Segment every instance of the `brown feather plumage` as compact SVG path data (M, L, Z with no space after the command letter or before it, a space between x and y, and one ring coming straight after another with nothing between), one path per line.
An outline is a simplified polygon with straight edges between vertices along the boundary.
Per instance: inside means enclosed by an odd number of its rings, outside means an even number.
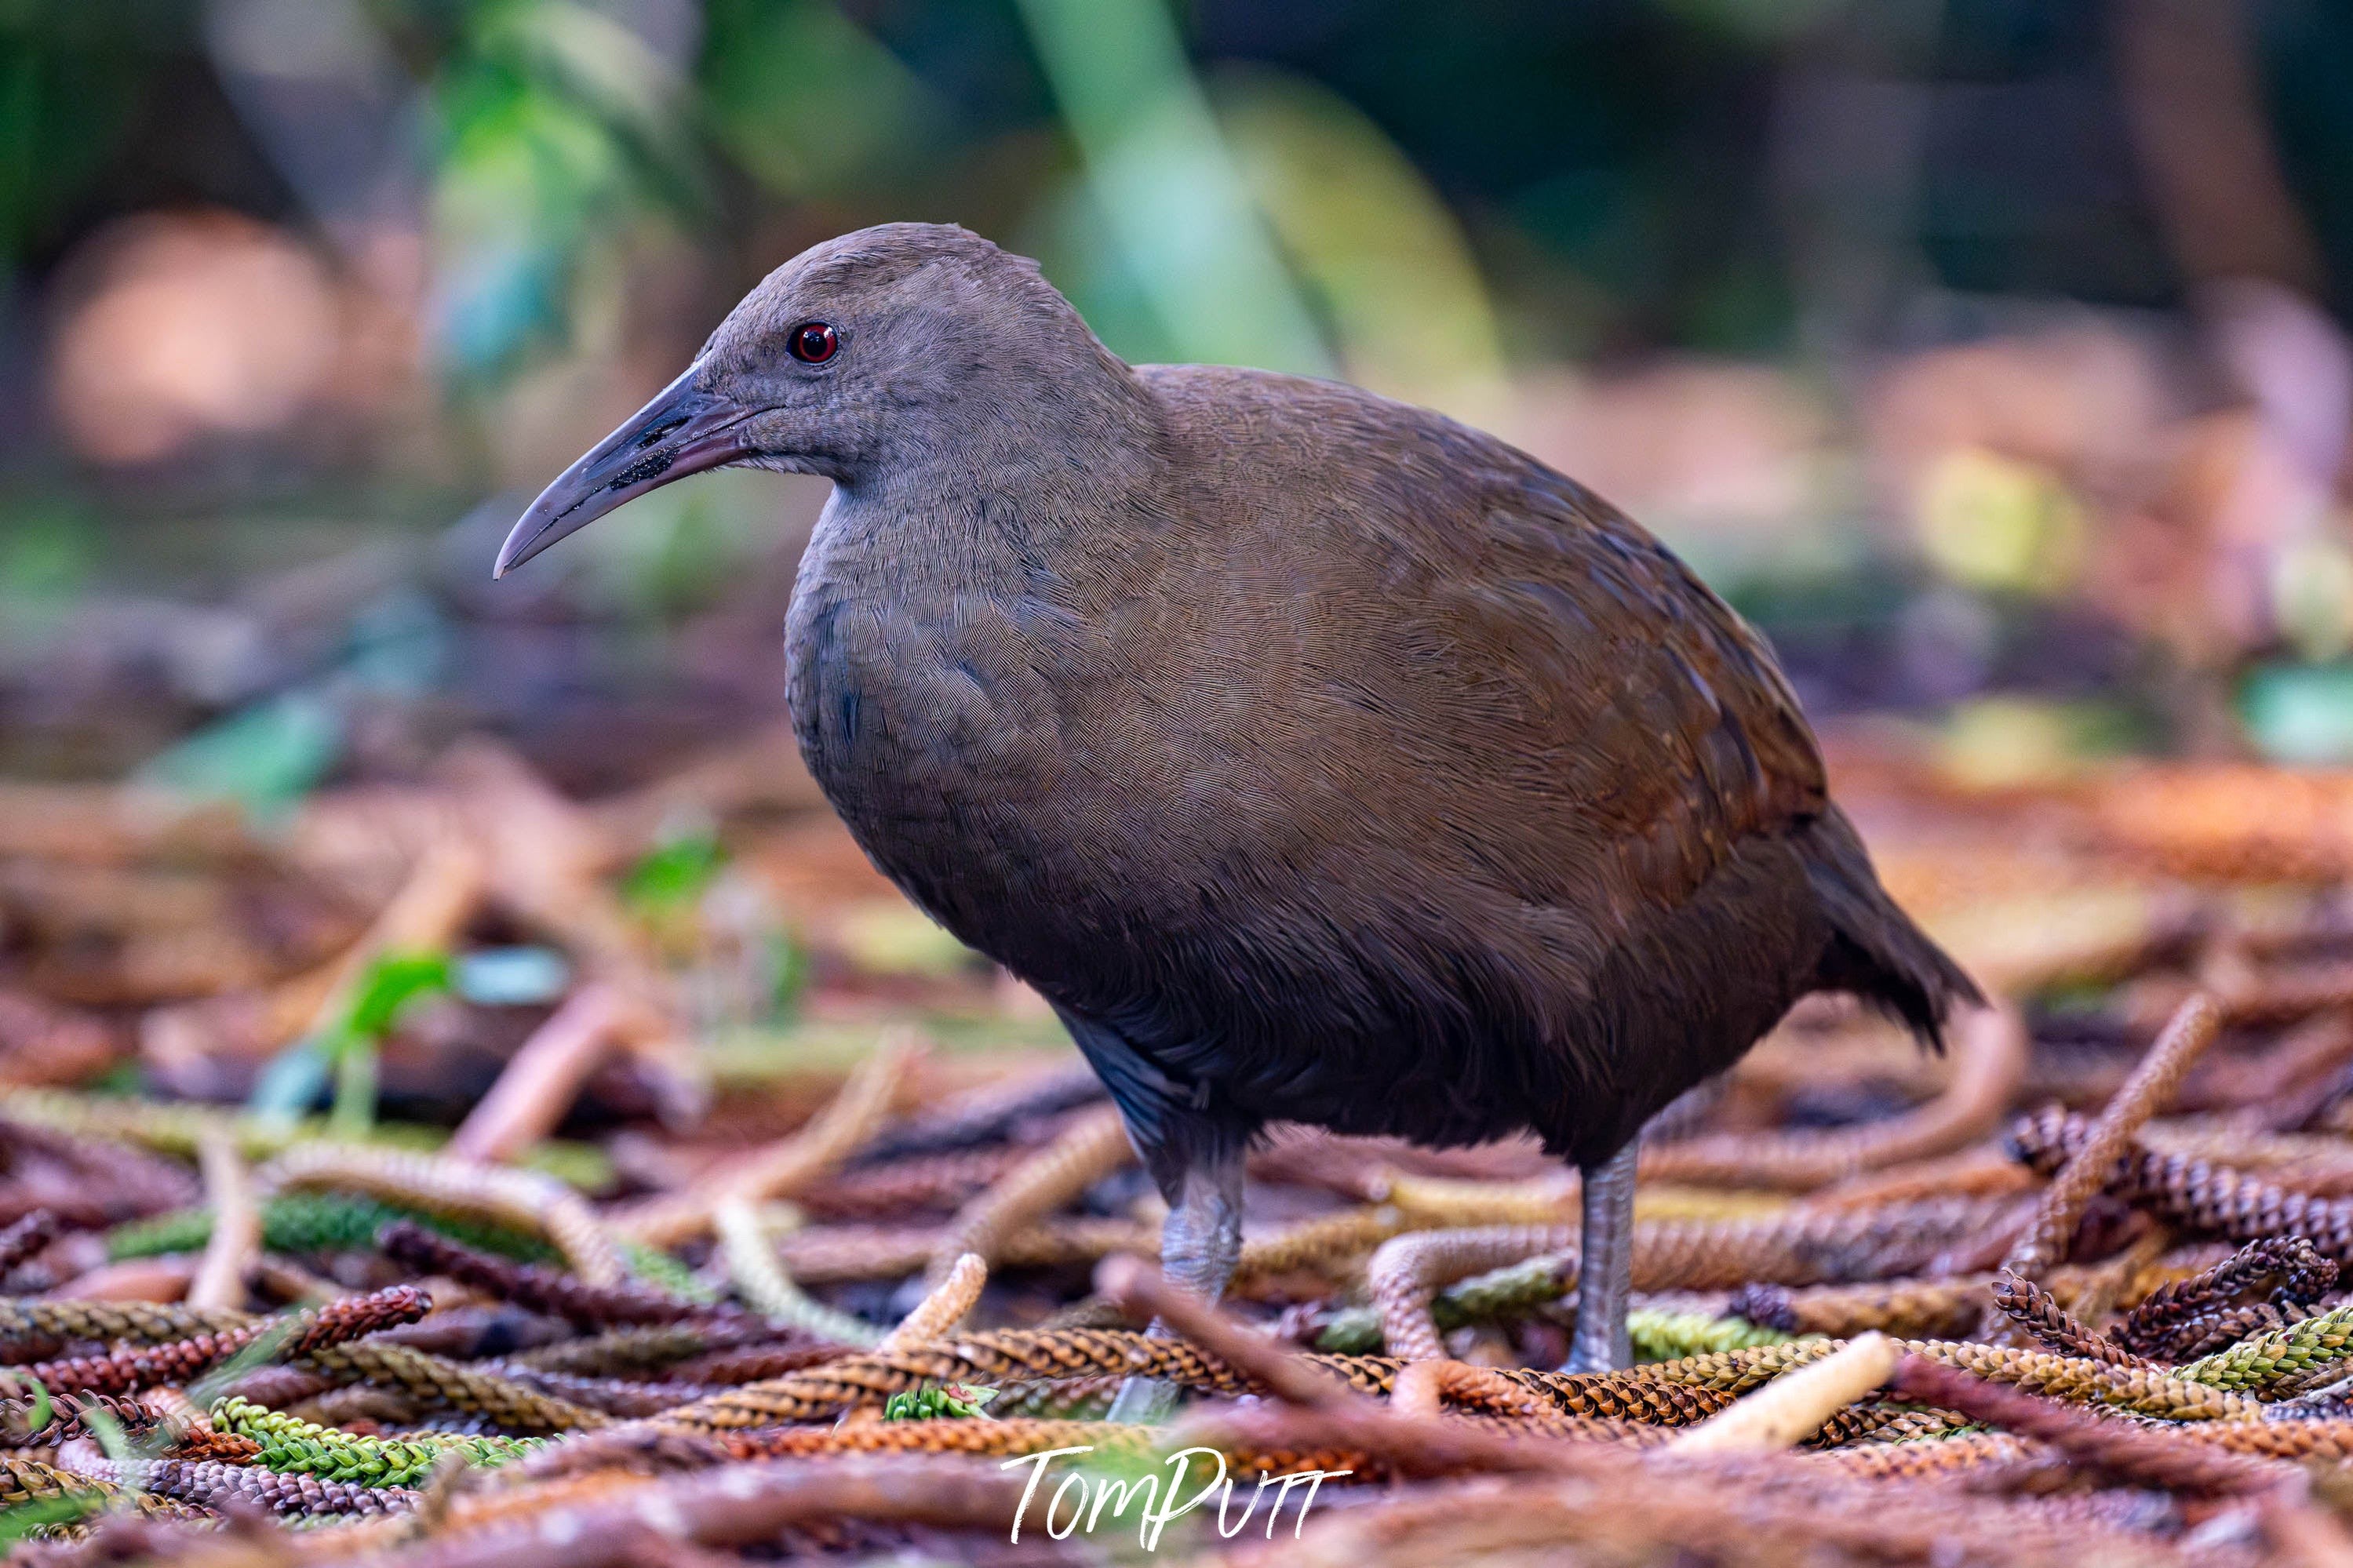
M968 365L969 409L929 420L939 454L846 479L805 562L790 623L793 707L811 770L880 866L959 935L1034 983L1062 1012L1148 1144L1176 1165L1281 1118L1451 1143L1530 1129L1582 1163L1603 1158L1670 1098L1735 1059L1804 992L1835 983L1892 1005L1928 1034L1967 983L1887 901L1827 789L1812 734L1763 641L1652 537L1601 500L1492 437L1350 387L1231 368L1121 365L1033 273L966 237L943 263L1023 352Z
M1654 538L1582 487L1488 435L1347 386L1228 368L1124 364L1029 263L956 228L897 224L828 241L776 271L728 318L685 375L534 502L501 556L502 570L658 482L726 462L821 473L837 483L803 563L788 623L791 709L810 770L877 865L955 932L1037 986L1059 1009L1170 1192L1277 1119L1454 1143L1529 1129L1588 1168L1609 1157L1667 1100L1732 1062L1809 990L1842 988L1891 1009L1929 1040L1970 984L1888 900L1827 789L1814 738L1765 643ZM821 363L786 352L813 322L832 328Z

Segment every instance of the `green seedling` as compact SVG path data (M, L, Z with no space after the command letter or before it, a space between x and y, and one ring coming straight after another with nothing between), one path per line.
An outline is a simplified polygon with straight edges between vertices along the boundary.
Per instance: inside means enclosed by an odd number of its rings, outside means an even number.
M330 1131L343 1137L364 1137L375 1121L378 1055L382 1041L410 1005L422 997L447 992L451 984L451 964L446 952L385 953L371 963L355 990L345 1017L329 1037L326 1054L335 1068L335 1095L330 1116Z
M378 1050L409 1005L422 997L451 990L453 965L446 952L382 953L363 973L340 1016L287 1048L265 1068L248 1103L260 1116L290 1121L312 1101L325 1079L332 1074L334 1092L327 1130L331 1137L365 1139L375 1123Z

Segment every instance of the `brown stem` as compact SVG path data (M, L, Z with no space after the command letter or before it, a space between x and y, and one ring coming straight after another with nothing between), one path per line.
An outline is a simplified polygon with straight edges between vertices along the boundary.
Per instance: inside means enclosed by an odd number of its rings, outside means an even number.
M2245 1494L2274 1484L2277 1477L2266 1467L2203 1444L2116 1419L2090 1415L2053 1400L2034 1396L1916 1355L1905 1356L1889 1384L1897 1396L1956 1412L2047 1443L2072 1462L2119 1481L2206 1494Z
M2199 993L2183 1003L2133 1073L2103 1110L2080 1151L2056 1173L2024 1235L2013 1246L2003 1267L2023 1278L2033 1278L2065 1258L2067 1247L2091 1198L2100 1192L2142 1124L2167 1100L2189 1068L2213 1040L2221 1022L2221 1009L2211 997Z
M1156 1269L1138 1259L1123 1256L1107 1259L1096 1271L1096 1289L1140 1320L1157 1319L1170 1330L1239 1371L1257 1379L1286 1402L1311 1407L1356 1406L1366 1403L1342 1384L1267 1337L1250 1331L1190 1293L1170 1284Z
M616 1042L630 1032L659 1026L642 1002L608 984L592 982L576 991L528 1037L452 1137L446 1152L456 1157L489 1163L504 1162L554 1131L591 1075L605 1062Z
M245 1274L260 1251L261 1224L249 1172L232 1140L222 1132L207 1132L199 1142L199 1161L214 1226L185 1300L191 1307L235 1310L242 1308L246 1295Z

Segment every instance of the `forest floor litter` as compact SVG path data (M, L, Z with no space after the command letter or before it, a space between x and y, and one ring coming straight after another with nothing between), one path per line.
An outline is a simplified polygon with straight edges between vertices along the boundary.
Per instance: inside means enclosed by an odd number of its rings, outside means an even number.
M1962 785L1884 740L1842 739L1833 765L1894 891L2001 1002L1962 1021L1943 1060L1859 1010L1809 1002L1729 1075L1672 1106L1642 1145L1632 1370L1561 1375L1575 1300L1577 1177L1531 1143L1440 1152L1286 1128L1253 1155L1241 1272L1218 1311L1172 1292L1152 1267L1162 1209L1107 1101L1042 1005L894 901L763 734L634 790L581 802L494 742L466 742L414 782L323 790L267 822L127 786L0 784L0 1531L26 1562L432 1568L844 1560L1327 1563L2352 1563L2353 1011L2353 777L2222 764L2119 764L2021 785ZM1142 1375L1186 1391L1167 1426L1107 1422L1117 1387Z

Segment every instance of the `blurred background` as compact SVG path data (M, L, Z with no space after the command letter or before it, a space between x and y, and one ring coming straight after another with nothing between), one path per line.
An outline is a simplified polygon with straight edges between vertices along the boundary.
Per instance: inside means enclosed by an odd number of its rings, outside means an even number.
M485 565L522 500L670 375L751 282L819 237L883 219L956 221L1036 257L1119 353L1335 374L1496 429L1615 499L1675 545L1775 637L1817 716L1894 712L1969 767L2001 774L2123 747L2319 762L2353 757L2353 569L2343 475L2353 395L2353 9L2324 0L7 0L0 5L0 774L61 779L148 773L267 802L332 780L411 771L464 730L501 731L571 789L613 789L779 708L781 605L822 484L727 474L663 492L495 589Z
M896 907L808 792L781 731L783 605L824 484L739 472L664 489L501 584L488 579L495 546L529 495L673 374L745 289L814 240L879 220L955 221L1035 257L1119 353L1336 374L1490 427L1596 487L1662 534L1772 636L1838 757L1904 755L1981 788L2044 784L2121 753L2309 764L2353 761L2353 7L2334 0L0 0L0 778L50 790L0 801L0 982L141 1031L147 1067L237 1092L301 1021L174 1035L148 1008L232 995L340 950L405 871L316 904L244 881L61 880L88 822L33 856L26 824L98 783L163 786L266 831L335 789L445 781L459 738L553 801L604 803L587 867L634 910L628 944L659 946L662 910L690 895L708 920L727 858L764 868L763 908L883 994L902 970L988 980ZM565 984L525 967L488 986L545 1001ZM754 942L780 996L807 953ZM756 843L742 809L777 808Z

